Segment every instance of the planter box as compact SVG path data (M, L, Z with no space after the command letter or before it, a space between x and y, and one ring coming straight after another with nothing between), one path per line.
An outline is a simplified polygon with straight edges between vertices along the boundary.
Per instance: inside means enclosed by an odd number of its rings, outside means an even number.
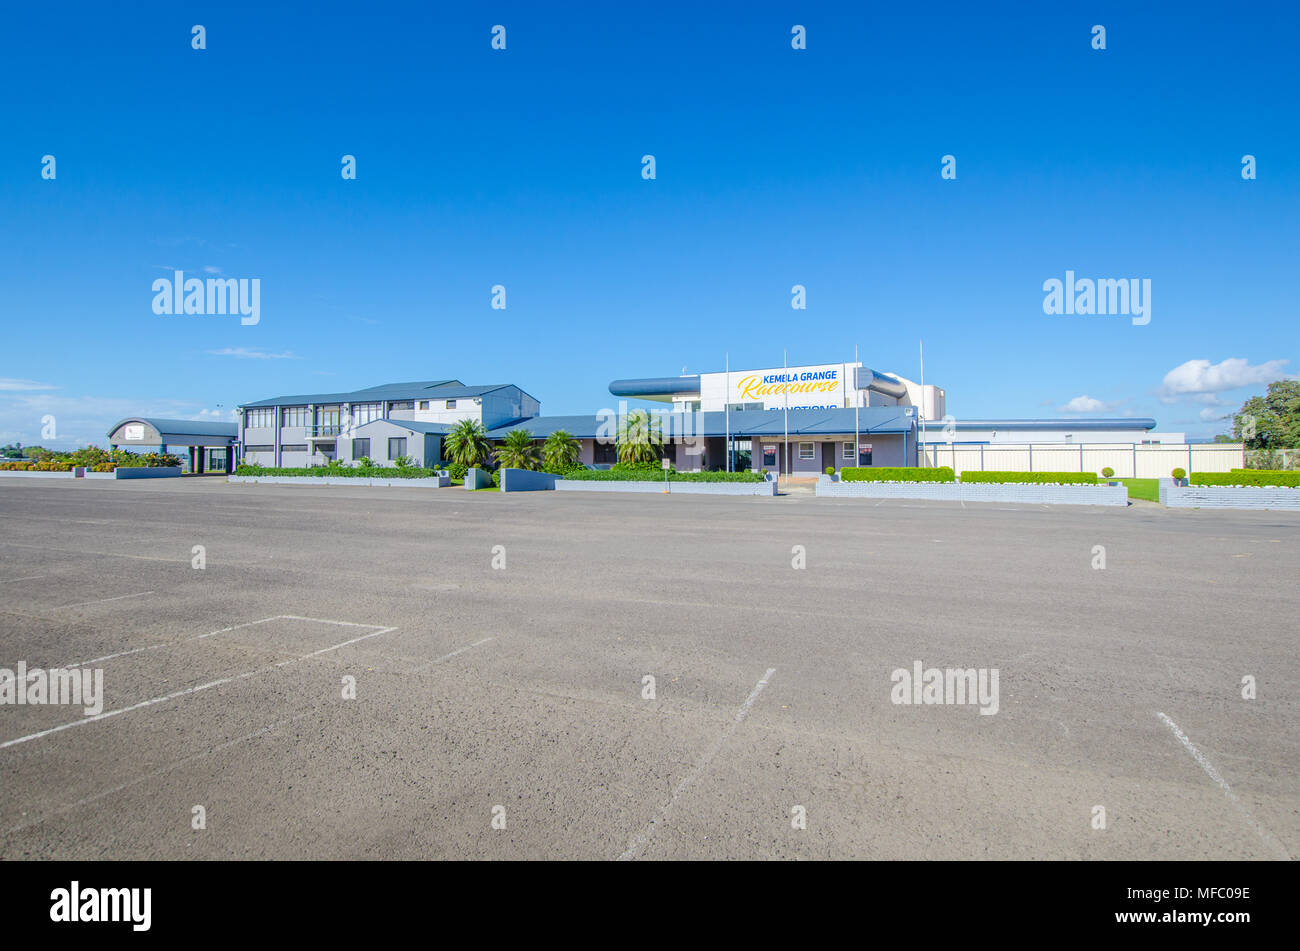
M523 469L503 468L501 472L500 488L502 492L537 491L554 490L559 476L553 474Z
M123 479L164 478L180 477L182 472L181 467L117 467L112 474L115 479Z
M667 483L668 494L698 494L744 496L776 496L777 484L773 481L745 483L711 482L679 482ZM666 485L662 482L644 481L595 481L558 479L555 484L556 491L580 491L638 493L664 493Z
M445 487L451 484L448 476L405 479L381 478L356 478L344 477L334 478L301 476L297 477L281 476L244 476L232 475L227 477L227 482L236 484L245 483L281 484L286 485L365 486L386 487Z
M35 478L53 478L62 479L75 478L112 480L117 479L160 478L179 477L182 470L178 467L120 467L111 472L95 472L83 467L79 467L68 471L38 471L0 470L0 476Z
M1019 483L966 483L818 482L816 493L818 497L939 500L953 501L1124 506L1128 505L1128 488L1123 485L1058 485Z
M472 468L467 470L466 476L464 482L464 486L466 490L474 490L488 488L493 485L491 474L486 470L479 468Z
M1159 486L1159 501L1168 507L1187 508L1215 508L1262 509L1300 511L1300 488L1251 486L1247 487L1217 486L1180 486L1162 479Z

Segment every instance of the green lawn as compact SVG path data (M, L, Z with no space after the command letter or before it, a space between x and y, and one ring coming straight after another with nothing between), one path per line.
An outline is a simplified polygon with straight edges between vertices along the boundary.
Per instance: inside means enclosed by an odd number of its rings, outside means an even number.
M1158 502L1158 479L1128 478L1116 479L1128 487L1130 498Z

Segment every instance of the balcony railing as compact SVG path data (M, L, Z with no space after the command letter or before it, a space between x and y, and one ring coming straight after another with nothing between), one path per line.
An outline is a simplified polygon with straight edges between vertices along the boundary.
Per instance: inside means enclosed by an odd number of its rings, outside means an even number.
M341 434L344 428L341 424L335 423L324 424L318 423L312 423L305 426L305 435L309 438L336 437Z

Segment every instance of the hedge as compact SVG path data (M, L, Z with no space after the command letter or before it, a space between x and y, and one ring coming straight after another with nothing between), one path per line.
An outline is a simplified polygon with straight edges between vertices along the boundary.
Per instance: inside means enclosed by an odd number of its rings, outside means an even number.
M1096 484L1099 478L1095 472L1026 472L988 470L984 471L963 471L961 478L961 483L1011 483L1034 484Z
M276 476L330 478L381 478L408 479L433 477L436 473L433 469L417 467L398 468L394 467L366 467L322 466L305 468L265 467L254 465L239 465L233 473L238 476Z
M1255 486L1300 487L1300 471L1268 470L1239 470L1235 469L1228 473L1193 473L1189 479L1190 484L1209 486Z
M914 467L845 467L840 470L841 482L866 482L877 481L900 482L931 482L950 483L955 480L954 469L945 466L936 468Z
M601 470L575 470L562 476L565 480L580 481L635 481L664 482L663 470L645 469ZM670 471L668 475L668 482L765 482L764 473L751 471L684 472Z

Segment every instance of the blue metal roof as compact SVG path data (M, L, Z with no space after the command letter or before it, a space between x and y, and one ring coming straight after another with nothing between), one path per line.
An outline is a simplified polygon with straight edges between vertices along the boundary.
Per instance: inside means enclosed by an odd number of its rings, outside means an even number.
M854 409L792 409L789 413L787 431L785 412L781 410L730 412L730 434L735 437L792 435L846 435L855 432ZM564 429L575 438L591 438L609 433L612 425L609 417L598 415L542 416L489 430L488 437L497 440L513 430L527 430L540 440L557 430ZM916 424L912 407L865 407L858 410L857 431L861 433L912 433ZM666 424L675 417L693 415L700 431L692 435L723 436L727 433L727 414L723 412L706 412L690 414L666 412L658 414L667 417Z
M234 440L238 432L237 424L233 422L199 421L165 418L129 417L121 420L110 428L106 435L110 436L124 425L130 423L145 423L157 430L162 437L205 436L227 437ZM168 439L164 438L164 442L183 443L182 439Z
M367 427L380 423L389 424L416 433L446 435L454 426L450 424L418 421L399 419L385 418L370 421L355 427L353 432L359 432Z
M240 404L241 407L286 406L351 402L375 402L389 400L406 400L442 398L442 389L466 389L458 379L384 384L363 389L345 392L305 394L278 397Z

